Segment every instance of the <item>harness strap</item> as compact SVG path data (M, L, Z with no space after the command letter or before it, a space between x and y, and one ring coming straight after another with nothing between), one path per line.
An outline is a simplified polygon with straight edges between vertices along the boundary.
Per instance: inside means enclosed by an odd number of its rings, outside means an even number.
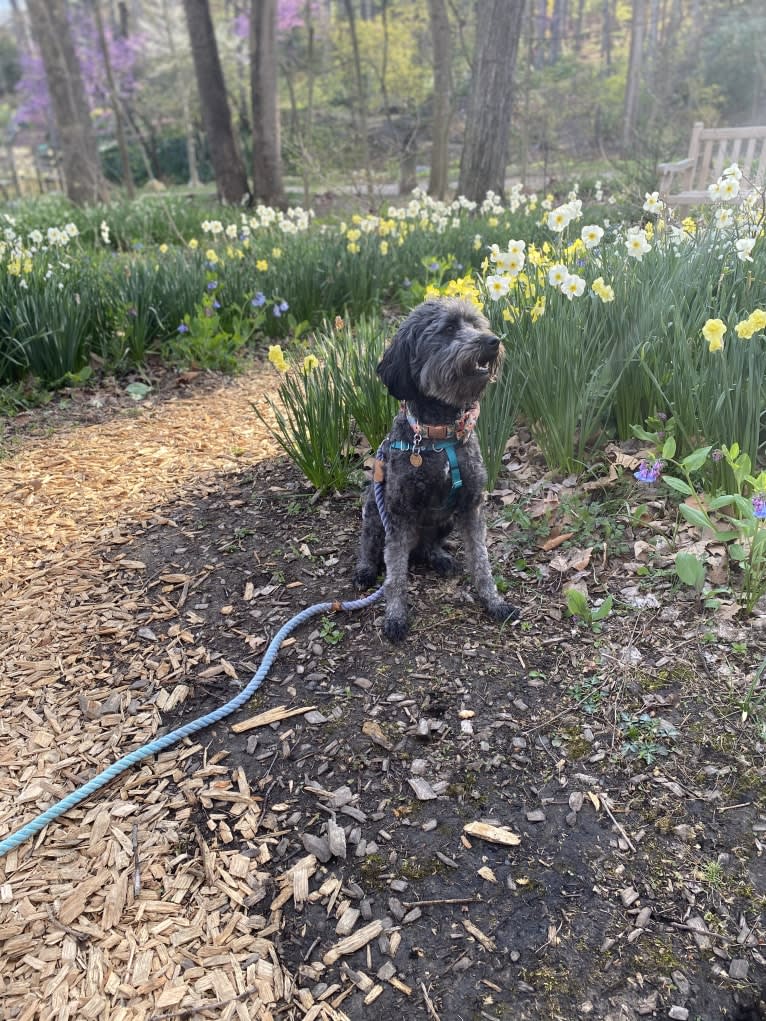
M463 484L460 472L456 449L458 441L454 439L444 439L444 440L421 443L417 446L417 451L442 451L446 453L449 464L451 480L452 485L449 498L450 502L454 502L458 491ZM407 452L416 450L414 444L398 440L390 442L389 449Z

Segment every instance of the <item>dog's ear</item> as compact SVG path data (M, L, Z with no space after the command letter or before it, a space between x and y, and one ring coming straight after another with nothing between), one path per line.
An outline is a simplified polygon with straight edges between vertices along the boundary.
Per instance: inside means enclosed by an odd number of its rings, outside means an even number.
M411 371L411 357L414 345L409 325L406 321L399 330L377 366L378 375L393 397L399 400L411 400L417 396L418 390L416 383Z

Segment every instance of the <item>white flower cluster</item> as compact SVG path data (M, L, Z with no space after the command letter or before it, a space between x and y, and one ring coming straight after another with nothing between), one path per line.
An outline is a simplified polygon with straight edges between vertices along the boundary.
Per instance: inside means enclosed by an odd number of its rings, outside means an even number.
M708 186L708 193L711 199L715 202L721 202L732 201L737 198L740 192L740 182L742 178L742 174L737 163L735 162L725 169L717 181Z
M489 296L497 301L508 293L512 280L521 272L525 263L525 252L526 242L522 240L510 240L505 251L501 250L497 244L490 245L490 261L494 263L498 272L487 277L485 282Z
M249 238L254 231L275 227L285 234L298 234L308 230L314 214L313 210L305 210L301 207L291 207L284 211L261 204L256 207L254 215L241 214L241 222L225 225L219 220L203 220L200 227L204 233L216 238L223 236L231 241Z
M586 280L578 275L570 273L567 267L563 264L554 264L548 271L548 281L550 285L560 290L568 300L581 296L584 292Z
M79 230L73 222L69 222L61 228L56 226L48 227L44 235L39 229L33 229L25 237L17 233L12 226L4 228L0 242L0 259L6 259L11 260L28 258L38 253L52 250L65 248L71 241L79 236ZM5 220L12 225L14 221L6 215Z
M557 233L562 233L570 223L578 219L582 216L582 201L575 196L570 198L567 202L549 211L546 218L547 227Z

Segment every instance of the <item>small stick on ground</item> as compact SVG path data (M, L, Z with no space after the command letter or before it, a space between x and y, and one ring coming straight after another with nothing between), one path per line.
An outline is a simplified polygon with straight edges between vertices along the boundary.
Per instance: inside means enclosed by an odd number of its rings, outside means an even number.
M440 1017L437 1012L428 994L424 983L421 981L421 987L426 1007L431 1017L436 1021L441 1021Z
M424 907L447 905L454 905L482 903L481 898L476 897L470 898L452 898L430 899L415 901L405 901L401 902L403 907L407 908Z

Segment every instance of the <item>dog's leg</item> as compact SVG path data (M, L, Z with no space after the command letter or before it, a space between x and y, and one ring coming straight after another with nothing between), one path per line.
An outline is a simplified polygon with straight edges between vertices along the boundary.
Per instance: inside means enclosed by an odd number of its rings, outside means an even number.
M383 566L383 553L385 541L385 533L378 510L372 485L368 492L363 511L363 520L359 552L356 565L352 576L355 586L362 590L373 586Z
M386 568L385 589L386 609L383 633L392 641L397 642L404 640L408 627L407 600L407 582L409 555L416 542L415 530L409 526L390 527L386 539L384 556Z
M491 570L486 544L486 528L481 505L477 505L460 515L460 524L462 529L467 565L482 605L494 620L504 621L518 617L520 612L517 607L505 601L498 592Z

